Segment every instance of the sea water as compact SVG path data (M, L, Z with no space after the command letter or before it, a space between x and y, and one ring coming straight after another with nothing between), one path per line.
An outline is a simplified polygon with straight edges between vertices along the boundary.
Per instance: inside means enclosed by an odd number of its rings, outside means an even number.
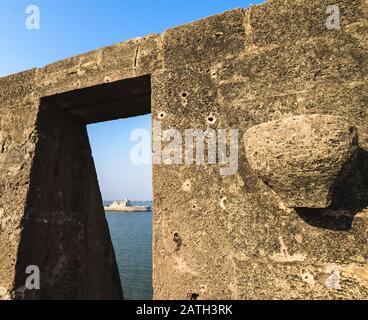
M147 300L151 300L153 295L152 282L152 212L119 213L113 212L106 212L106 215L115 252L124 294L125 300L136 300L140 299ZM153 206L151 202L132 202L132 205L148 205ZM106 201L103 205L109 205L112 201Z

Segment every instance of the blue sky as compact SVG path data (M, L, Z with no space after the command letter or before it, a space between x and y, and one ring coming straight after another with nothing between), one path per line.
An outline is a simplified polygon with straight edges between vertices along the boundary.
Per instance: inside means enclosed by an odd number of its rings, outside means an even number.
M159 33L169 28L196 20L228 10L241 7L245 8L249 5L264 2L259 0L101 0L0 0L0 76L6 75L35 67L40 67L58 60L136 37L152 33ZM134 143L129 141L130 132L136 128L150 129L150 116L146 116L97 124L88 128L102 193L105 200L127 197L133 199L151 199L151 165L136 166L130 163L129 157L130 149ZM27 5L37 5L40 9L40 30L28 30L25 26Z

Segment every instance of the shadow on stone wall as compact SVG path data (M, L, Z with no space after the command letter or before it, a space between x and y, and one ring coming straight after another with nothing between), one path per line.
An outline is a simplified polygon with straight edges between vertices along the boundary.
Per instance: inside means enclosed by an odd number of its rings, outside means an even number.
M356 214L368 207L368 151L361 148L359 148L355 168L350 176L341 181L334 191L331 206L325 209L297 208L296 211L303 220L310 225L316 227L336 231L349 231L352 227Z
M16 267L15 288L17 299L123 299L121 284L104 210L85 124L44 100L41 104L37 122L38 140L32 167L19 247ZM27 277L26 268L31 265L37 266L40 271L41 290L26 290L25 283Z

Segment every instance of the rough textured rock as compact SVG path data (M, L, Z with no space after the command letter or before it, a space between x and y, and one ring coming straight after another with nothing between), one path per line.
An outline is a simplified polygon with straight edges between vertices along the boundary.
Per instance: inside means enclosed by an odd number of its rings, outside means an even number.
M329 30L325 27L327 0L274 0L245 10L238 9L169 30L161 35L153 35L128 41L0 79L0 298L122 298L121 290L85 129L86 124L152 112L153 119L161 121L162 128L201 129L238 128L240 138L252 127L272 121L300 115L317 114L345 117L358 130L359 140L356 162L344 181L334 187L332 203L329 208L288 208L278 195L262 182L247 162L244 147L239 143L239 171L233 176L220 176L219 165L173 165L155 164L153 171L154 207L153 238L153 268L154 294L156 299L315 299L368 299L367 239L368 225L368 40L368 4L366 0L334 0L341 10L341 30ZM40 265L42 286L38 292L24 292L25 266L34 264Z
M31 182L28 192L22 228L21 238L17 256L15 280L15 293L17 299L122 299L123 295L113 249L105 216L86 129L79 121L51 105L47 101L43 101L37 123L38 139L31 175ZM30 265L39 266L41 273L41 290L26 290L24 286L27 275L24 271Z
M258 175L262 181L279 195L287 207L325 208L331 205L333 189L350 173L355 163L358 147L357 129L341 117L322 115L316 115L308 115L296 116L270 122L253 127L246 132L244 139L247 159L254 173Z

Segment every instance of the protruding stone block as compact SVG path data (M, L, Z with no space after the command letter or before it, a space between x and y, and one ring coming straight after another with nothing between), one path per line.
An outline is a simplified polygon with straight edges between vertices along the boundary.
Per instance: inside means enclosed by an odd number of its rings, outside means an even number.
M266 123L253 127L246 132L244 140L247 158L251 167L261 180L277 193L288 207L326 208L331 205L333 188L341 181L352 166L358 149L357 129L341 117L314 114L291 117Z

